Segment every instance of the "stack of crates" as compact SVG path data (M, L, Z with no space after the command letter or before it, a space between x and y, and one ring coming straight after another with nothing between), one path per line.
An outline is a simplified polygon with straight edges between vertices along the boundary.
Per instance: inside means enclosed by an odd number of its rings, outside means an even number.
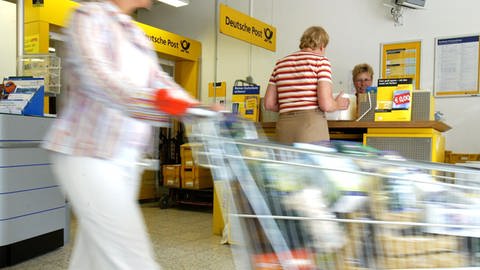
M194 155L195 149L201 148L203 146L200 144L187 143L180 146L181 164L180 172L181 178L181 187L185 189L205 189L213 187L213 181L212 176L209 169L200 166L195 162Z
M445 163L457 164L458 163L478 162L480 161L480 154L476 153L454 153L451 151L445 151Z
M180 173L181 169L181 165L179 164L174 164L170 165L163 165L162 169L163 175L163 184L165 187L174 188L180 188L181 186L181 175Z

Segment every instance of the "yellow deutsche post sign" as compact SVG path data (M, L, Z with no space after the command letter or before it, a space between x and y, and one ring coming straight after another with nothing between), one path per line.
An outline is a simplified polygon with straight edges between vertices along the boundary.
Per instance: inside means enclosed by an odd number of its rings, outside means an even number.
M136 22L139 27L144 31L146 35L152 42L155 50L170 56L174 56L193 61L198 61L201 54L201 43L197 41L160 29L142 23ZM49 30L47 24L51 24L63 27L68 23L68 18L73 10L80 5L76 2L68 0L47 0L40 6L33 5L32 1L25 1L25 21L27 24L34 24L40 22L46 25L46 30L39 34L40 48L44 40L48 41ZM38 53L43 51L38 49L39 45L34 43L32 39L33 35L37 34L39 26L35 25L31 27L26 27L26 34L27 42L29 53ZM44 46L44 52L48 52L48 42ZM37 51L33 51L35 47Z
M276 51L276 28L263 22L249 16L227 6L223 4L220 4L220 32L226 35L245 41L249 43L272 51Z
M155 50L163 53L194 61L197 61L201 53L201 43L195 40L189 39L179 35L166 31L144 24L136 22L144 31L146 35L152 42Z

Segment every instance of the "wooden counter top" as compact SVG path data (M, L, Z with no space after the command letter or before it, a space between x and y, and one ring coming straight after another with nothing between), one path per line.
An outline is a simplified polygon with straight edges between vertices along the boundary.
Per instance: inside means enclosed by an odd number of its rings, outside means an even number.
M450 131L451 127L443 122L437 121L420 121L398 122L392 122L394 121L386 122L368 122L346 121L328 121L329 129L357 129L380 128L432 128L440 132ZM275 128L275 122L264 122L259 124L264 128Z
M432 128L438 131L443 132L447 131L452 128L443 122L437 121L420 121L398 122L392 122L394 121L386 122L368 122L346 121L328 121L329 128Z

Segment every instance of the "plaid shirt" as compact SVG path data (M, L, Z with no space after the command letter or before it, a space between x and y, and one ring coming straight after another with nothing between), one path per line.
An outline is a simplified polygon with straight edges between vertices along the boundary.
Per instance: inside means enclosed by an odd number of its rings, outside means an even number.
M66 31L67 39L67 55L64 65L68 90L62 94L63 107L46 136L43 144L44 148L65 154L103 158L112 158L132 149L143 151L150 139L150 125L167 126L169 120L166 115L154 109L153 101L155 90L161 88L167 89L194 103L192 98L164 72L160 68L152 45L142 30L134 24L131 17L122 13L116 6L107 1L96 3L87 3L80 7L72 14L69 26Z

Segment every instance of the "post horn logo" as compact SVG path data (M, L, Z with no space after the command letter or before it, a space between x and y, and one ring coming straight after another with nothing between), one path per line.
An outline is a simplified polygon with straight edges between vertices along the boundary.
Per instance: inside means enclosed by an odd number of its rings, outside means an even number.
M273 36L273 34L274 34L272 30L268 28L264 28L265 40L263 41L267 42L272 43L272 40L271 40Z
M186 40L183 40L180 42L182 49L181 51L187 53L189 53L188 49L190 48L191 43Z

